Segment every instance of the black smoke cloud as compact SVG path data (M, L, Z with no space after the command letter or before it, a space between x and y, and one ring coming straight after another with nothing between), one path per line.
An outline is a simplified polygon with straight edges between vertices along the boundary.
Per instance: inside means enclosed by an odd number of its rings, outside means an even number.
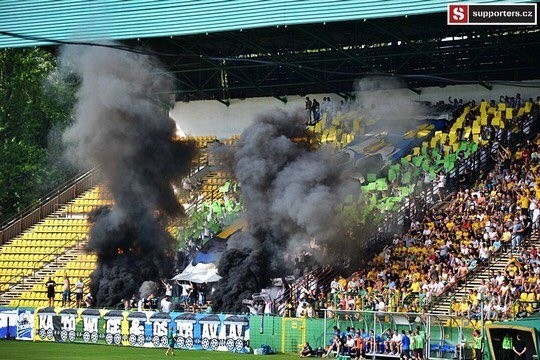
M190 144L175 141L175 123L168 117L166 108L173 85L170 78L152 57L101 47L70 46L62 49L61 60L64 69L73 73L81 79L75 109L75 124L64 133L64 139L69 145L69 152L75 163L98 167L102 176L112 195L114 202L113 207L101 209L92 214L89 219L93 224L90 234L88 249L98 255L98 264L91 276L91 290L99 306L111 306L117 304L121 299L136 294L144 281L157 281L170 275L173 240L163 226L170 217L182 214L184 210L175 197L171 183L188 173L190 161L194 153L194 147Z
M236 147L234 158L234 174L240 185L248 224L248 230L233 235L229 240L229 248L221 258L218 268L222 278L213 297L215 310L224 311L238 311L242 309L241 301L268 285L272 277L291 274L290 256L306 248L314 241L323 246L339 243L343 236L343 220L340 216L339 205L345 195L351 192L350 179L346 176L347 172L327 151L314 149L312 135L306 131L305 114L277 111L272 114L263 115L244 131ZM320 252L313 255L319 255L320 259L332 260L336 258ZM339 255L339 250L332 255Z

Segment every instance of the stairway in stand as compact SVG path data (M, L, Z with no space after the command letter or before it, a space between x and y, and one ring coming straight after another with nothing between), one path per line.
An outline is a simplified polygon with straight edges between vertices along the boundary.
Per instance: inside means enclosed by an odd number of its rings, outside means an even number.
M60 285L56 289L58 294L62 291L62 276L67 275L71 282L72 292L77 278L84 278L85 284L89 282L88 276L91 268L95 267L95 259L89 255L84 254L90 225L87 220L88 213L99 206L113 204L107 191L103 186L98 185L61 207L56 211L35 225L29 228L0 247L0 306L43 306L47 304L45 283L50 276Z
M500 270L503 274L511 256L511 251L508 251L491 258L489 265L481 268L472 274L469 275L464 283L456 288L452 293L447 293L441 297L435 298L430 313L437 314L449 314L451 311L451 305L453 298L458 300L467 295L468 290L478 289L482 280L488 281L492 271L496 274ZM531 236L526 241L525 246L540 246L540 232L536 229Z

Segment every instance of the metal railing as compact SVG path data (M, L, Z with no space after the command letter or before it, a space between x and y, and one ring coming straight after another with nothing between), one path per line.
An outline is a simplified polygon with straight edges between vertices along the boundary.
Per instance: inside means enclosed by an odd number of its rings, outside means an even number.
M36 224L47 216L57 211L60 206L64 205L86 191L98 184L99 176L96 168L79 174L64 184L54 190L25 209L15 216L4 223L0 228L0 246L23 232L23 231Z

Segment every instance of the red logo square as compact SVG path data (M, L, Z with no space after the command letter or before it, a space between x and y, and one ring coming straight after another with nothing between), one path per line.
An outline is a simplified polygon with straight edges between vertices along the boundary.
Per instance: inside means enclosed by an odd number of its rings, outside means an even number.
M468 5L455 4L453 5L448 5L448 24L464 24L468 23L469 20L468 15Z

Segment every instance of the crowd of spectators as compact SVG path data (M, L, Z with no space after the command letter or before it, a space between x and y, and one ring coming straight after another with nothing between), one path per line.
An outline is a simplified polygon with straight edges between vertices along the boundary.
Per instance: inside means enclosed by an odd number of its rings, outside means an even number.
M448 199L448 204L438 212L427 211L422 221L413 221L402 235L395 234L391 244L372 260L368 269L360 270L347 279L340 277L333 280L328 288L317 285L317 279L307 279L294 290L292 299L285 307L284 316L311 317L323 316L323 310L362 310L401 312L422 312L428 309L433 302L434 297L451 294L458 285L466 281L468 275L504 252L511 252L509 263L504 272L494 273L477 288L470 290L468 296L454 300L448 312L479 319L482 306L487 320L502 319L535 311L540 297L540 258L536 246L528 246L526 239L539 226L540 204L540 140L525 142L513 152L498 143L492 154L497 166L490 172L474 174L474 180L470 173L464 172L458 180L459 190ZM518 94L511 98L501 98L500 102L508 102L508 107L522 99ZM327 317L334 315L329 311Z
M183 311L196 313L201 312L211 312L212 310L207 300L207 292L210 291L206 284L197 284L187 281L177 282L173 283L162 279L162 287L156 284L138 295L134 293L131 298L126 298L122 300L120 306L125 310L148 311L159 311L168 313L174 310L179 311Z
M343 100L336 104L335 105L331 97L324 97L321 103L318 102L317 99L310 99L310 97L305 97L305 109L307 121L305 122L309 125L313 125L322 120L322 114L326 114L326 120L324 125L327 127L331 124L333 118L338 112L342 113L346 113L350 111L350 103Z

